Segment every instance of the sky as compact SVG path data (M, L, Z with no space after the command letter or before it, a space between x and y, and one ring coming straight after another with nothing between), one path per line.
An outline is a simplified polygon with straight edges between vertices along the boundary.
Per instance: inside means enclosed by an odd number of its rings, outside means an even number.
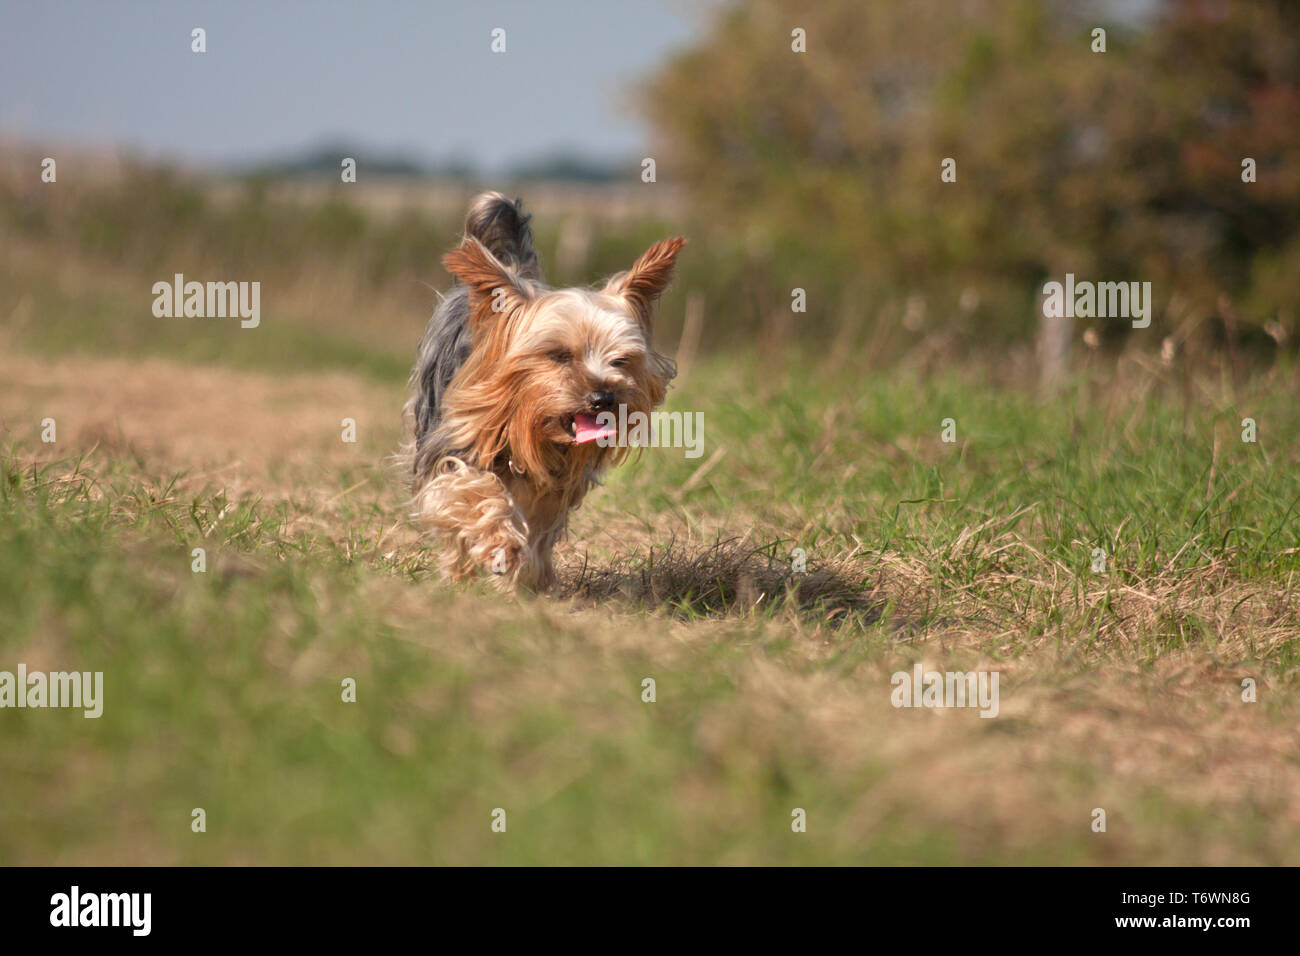
M705 21L701 3L684 0L461 0L373 0L351 3L334 0L0 0L0 135L37 143L46 138L62 143L125 146L144 156L215 168L262 162L340 142L430 163L463 160L488 173L561 153L600 163L640 156L646 140L646 126L628 104L634 85L672 51L695 42ZM207 53L191 52L191 30L205 29ZM506 53L491 52L493 29L504 29Z

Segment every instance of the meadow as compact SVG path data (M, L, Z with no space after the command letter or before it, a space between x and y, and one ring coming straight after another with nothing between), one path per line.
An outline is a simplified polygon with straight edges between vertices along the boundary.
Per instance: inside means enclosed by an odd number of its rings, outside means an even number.
M454 207L387 214L336 201L275 199L254 183L227 196L149 174L44 196L6 185L0 242L0 669L103 671L105 711L9 710L0 715L0 864L125 864L1294 864L1300 857L1300 600L1294 584L1300 565L1300 369L1284 354L1267 364L1196 361L1136 345L1087 350L1049 392L1037 386L1032 348L965 348L946 335L852 327L829 349L711 348L710 323L743 324L708 288L708 246L665 302L660 346L683 359L667 408L704 413L704 456L650 448L590 496L561 554L563 593L547 598L505 597L485 583L454 587L438 581L433 553L411 525L394 465L407 370L443 275L436 261L458 232ZM586 203L586 242L539 224L543 252L562 281L587 281L619 267L672 226L673 208L603 219ZM175 273L263 281L263 321L155 319L150 287ZM1000 712L891 707L891 675L916 666L1000 673ZM703 297L702 333L687 317L693 291ZM193 809L206 811L206 832L191 830ZM43 420L55 419L57 440L41 441ZM1242 441L1244 418L1257 423L1257 441ZM342 420L356 422L356 442L342 441Z

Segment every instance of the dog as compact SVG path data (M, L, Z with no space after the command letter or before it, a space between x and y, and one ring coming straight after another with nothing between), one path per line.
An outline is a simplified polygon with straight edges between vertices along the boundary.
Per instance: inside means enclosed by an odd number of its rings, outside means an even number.
M671 282L676 257L687 240L678 236L654 243L628 270L610 277L600 287L553 289L546 285L523 203L491 191L474 199L467 215L462 243L442 260L457 284L441 300L422 337L410 382L412 393L403 413L410 424L408 481L417 522L442 540L442 571L454 581L488 574L502 589L546 592L556 583L552 551L565 534L569 517L606 469L625 460L630 450L611 441L617 431L606 423L615 415L648 414L663 402L676 365L651 345L657 299Z

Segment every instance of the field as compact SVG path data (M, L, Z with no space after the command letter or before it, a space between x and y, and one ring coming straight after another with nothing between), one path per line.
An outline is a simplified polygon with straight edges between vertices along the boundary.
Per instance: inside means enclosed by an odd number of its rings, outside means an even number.
M0 277L0 669L103 671L106 703L98 720L70 710L6 710L0 760L0 863L749 864L1293 864L1300 860L1300 466L1300 371L1284 359L1267 368L1199 365L1138 350L1091 352L1050 395L1036 389L1029 350L991 355L924 343L885 364L858 350L782 355L686 348L669 409L704 412L704 455L650 448L590 497L563 552L565 593L544 599L504 597L485 584L453 588L436 579L434 556L407 519L404 491L389 457L398 447L405 376L432 301L436 256L456 229L431 213L382 229L361 213L315 202L279 207L270 229L218 204L117 216L125 192L105 190L49 206L8 194ZM173 273L260 278L239 263L269 261L262 325L152 317L148 288ZM1000 673L1000 712L891 707L891 674L923 668ZM640 243L649 226L608 225L570 269L590 280ZM664 349L678 352L691 279L665 301ZM383 272L385 242L405 236L427 257ZM308 254L264 255L285 234L314 236ZM330 246L328 223L347 233L352 216L365 226L363 244ZM1243 418L1257 422L1258 441L1242 441ZM794 809L806 810L806 833L791 830ZM206 832L191 830L193 809L206 811ZM356 443L341 440L345 418L356 421Z

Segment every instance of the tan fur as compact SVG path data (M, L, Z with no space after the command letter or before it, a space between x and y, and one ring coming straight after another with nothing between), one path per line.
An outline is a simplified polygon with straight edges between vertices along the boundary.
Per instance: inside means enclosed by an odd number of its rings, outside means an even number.
M576 412L589 413L588 394L609 391L626 410L648 413L663 402L675 366L650 345L655 301L670 281L675 258L686 240L677 237L654 244L627 272L611 277L600 292L580 289L550 290L537 277L515 274L475 238L470 237L444 257L445 266L468 288L472 351L447 388L435 437L437 447L457 450L437 460L430 474L414 476L416 512L427 528L443 538L443 570L455 580L486 572L504 587L546 591L555 581L551 551L566 531L569 512L578 507L603 470L624 460L629 449L576 443L565 426Z

